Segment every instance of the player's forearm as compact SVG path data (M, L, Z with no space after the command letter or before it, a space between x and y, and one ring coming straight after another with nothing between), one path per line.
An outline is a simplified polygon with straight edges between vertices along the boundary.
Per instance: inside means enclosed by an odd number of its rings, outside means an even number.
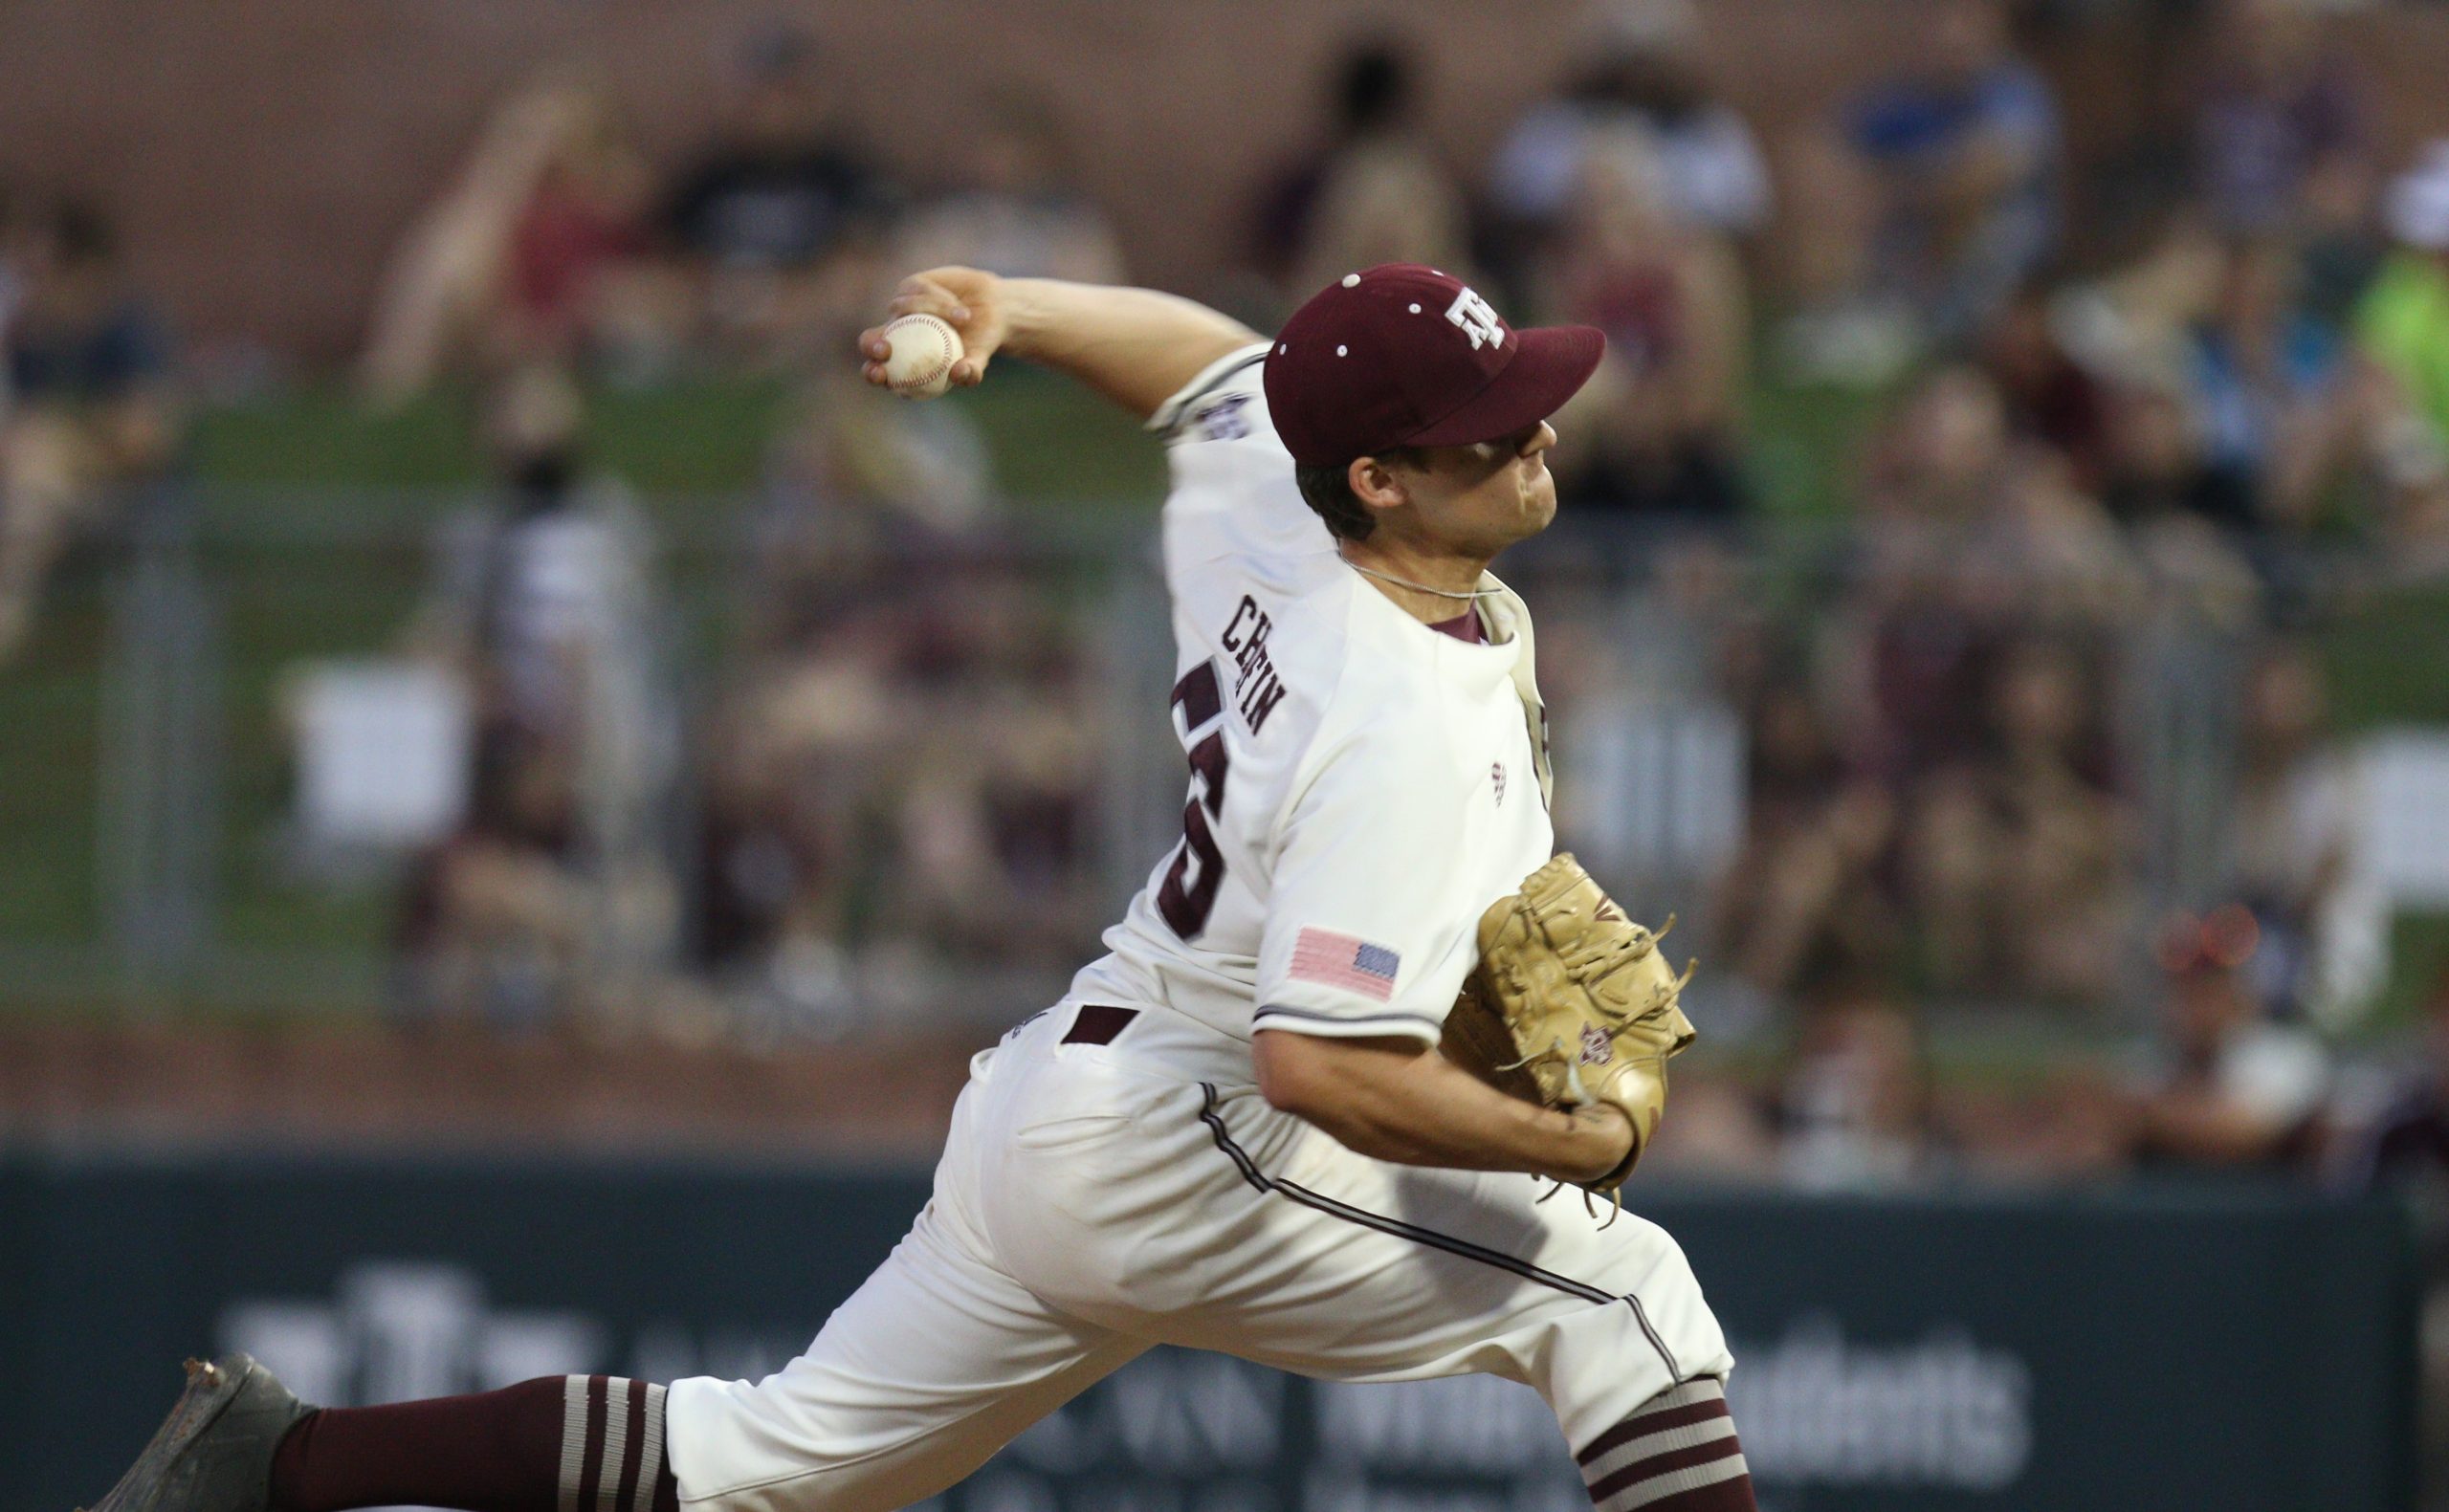
M1467 1170L1511 1171L1573 1181L1595 1179L1620 1166L1629 1150L1630 1125L1620 1112L1605 1107L1570 1112L1541 1107L1498 1093L1435 1051L1401 1042L1338 1041L1262 1031L1259 1051L1262 1088L1272 1104L1302 1117L1357 1152L1394 1163Z
M1004 348L1012 354L1068 374L1144 420L1216 360L1261 339L1239 322L1191 300L1155 291L1070 283L1052 279L1013 278L1001 283L1009 323Z

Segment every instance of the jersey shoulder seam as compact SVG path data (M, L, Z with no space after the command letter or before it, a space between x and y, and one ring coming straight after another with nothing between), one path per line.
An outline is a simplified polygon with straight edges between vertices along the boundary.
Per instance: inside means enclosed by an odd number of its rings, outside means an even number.
M1220 359L1200 374L1195 376L1183 389L1159 406L1147 423L1147 428L1171 442L1178 434L1180 421L1189 408L1252 365L1264 362L1269 349L1266 343L1256 343Z

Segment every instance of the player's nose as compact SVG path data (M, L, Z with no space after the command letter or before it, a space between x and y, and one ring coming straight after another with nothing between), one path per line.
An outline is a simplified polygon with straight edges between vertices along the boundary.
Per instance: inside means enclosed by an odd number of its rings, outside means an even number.
M1543 421L1534 427L1521 445L1520 454L1526 457L1534 456L1555 446L1558 440L1557 433L1549 423Z

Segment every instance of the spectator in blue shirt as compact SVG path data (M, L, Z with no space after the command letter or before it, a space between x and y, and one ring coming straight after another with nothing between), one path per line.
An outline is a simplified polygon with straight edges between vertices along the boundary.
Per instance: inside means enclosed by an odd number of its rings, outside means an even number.
M1594 8L1568 82L1558 94L1533 104L1512 125L1495 160L1489 182L1490 199L1511 229L1540 242L1555 234L1570 217L1590 158L1630 128L1641 132L1656 152L1668 206L1680 219L1733 238L1760 230L1772 208L1768 172L1751 126L1721 96L1708 67L1704 23L1691 0L1604 0Z
M168 341L162 324L124 280L111 226L98 211L77 202L55 204L11 238L13 292L6 310L5 363L9 393L8 421L0 432L0 659L4 661L28 630L44 578L76 529L125 491L156 477L168 466L177 446L177 410L169 385Z
M2261 513L2297 521L2308 509L2344 434L2339 407L2344 401L2345 345L2337 334L2310 316L2298 301L2300 268L2292 250L2282 242L2238 243L2229 249L2216 306L2190 333L2185 375L2209 465L2234 475Z
M2006 12L1999 0L1948 0L1933 14L1921 68L1886 83L1857 103L1846 121L1847 140L1870 169L1879 199L1874 266L1919 313L1931 337L1944 342L1977 331L2052 250L2056 233L2054 198L2060 156L2060 120L2047 84L2013 53Z

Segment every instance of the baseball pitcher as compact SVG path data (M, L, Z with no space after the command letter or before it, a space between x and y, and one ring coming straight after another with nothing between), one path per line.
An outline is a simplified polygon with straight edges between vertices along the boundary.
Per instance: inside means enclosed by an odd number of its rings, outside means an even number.
M1732 1360L1684 1256L1666 1232L1611 1202L1651 1136L1666 1096L1666 1060L1691 1039L1660 945L1553 845L1547 746L1528 609L1487 566L1555 515L1549 419L1594 371L1603 340L1589 328L1511 329L1476 292L1436 270L1397 264L1349 274L1307 302L1270 342L1200 305L1158 294L938 270L905 281L891 313L937 315L961 338L952 383L972 385L1004 354L1061 370L1147 420L1172 457L1162 538L1178 652L1170 710L1191 769L1180 836L1065 998L976 1058L927 1205L899 1247L790 1366L761 1381L547 1378L472 1397L316 1412L243 1355L191 1370L187 1394L99 1512L322 1512L402 1503L508 1512L887 1512L951 1486L1033 1421L1157 1343L1218 1350L1312 1376L1374 1383L1483 1370L1533 1385L1551 1404L1600 1512L1734 1512L1754 1502L1721 1386ZM870 381L884 383L891 343L870 331L860 352Z

